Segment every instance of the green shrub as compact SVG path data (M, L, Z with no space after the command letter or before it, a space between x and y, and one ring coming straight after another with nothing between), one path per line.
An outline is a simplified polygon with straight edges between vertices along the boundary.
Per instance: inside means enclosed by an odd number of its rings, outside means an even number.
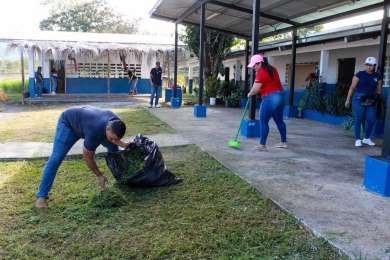
M7 79L5 80L1 80L0 83L0 90L2 90L7 93L21 93L22 91L22 84L21 80L13 80ZM27 87L28 85L28 80L25 83Z
M299 117L302 117L302 112L306 109L315 110L322 113L325 113L337 116L351 115L352 113L350 109L345 108L346 95L345 94L345 86L337 85L335 92L322 96L323 91L322 86L318 81L313 84L311 88L305 90L302 96L299 101L298 108L298 113Z
M220 81L215 77L210 76L210 77L207 78L205 82L206 90L206 96L209 97L215 97L217 96L218 88L219 84L220 86Z

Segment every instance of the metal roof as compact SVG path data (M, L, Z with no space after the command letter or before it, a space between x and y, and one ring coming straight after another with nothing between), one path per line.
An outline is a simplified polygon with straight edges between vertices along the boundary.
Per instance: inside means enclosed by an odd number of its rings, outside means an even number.
M383 8L383 0L323 0L319 1L309 0L261 0L260 36L264 37L291 30L294 26L299 27L304 27L329 21L339 19L343 14L343 17L354 15L372 10ZM244 38L250 38L252 26L252 0L159 0L149 14L154 18L187 24L199 24L200 16L200 6L202 2L206 2L206 16L205 27L218 30L228 33L231 33Z

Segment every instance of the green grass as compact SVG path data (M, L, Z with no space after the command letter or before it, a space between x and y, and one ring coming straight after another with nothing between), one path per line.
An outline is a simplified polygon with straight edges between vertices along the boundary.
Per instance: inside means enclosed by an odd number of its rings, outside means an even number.
M2 90L7 93L21 93L22 91L22 84L21 80L7 79L3 80L0 80L0 90ZM27 79L25 83L27 87L28 85L28 81Z
M0 81L0 90L4 91L10 99L9 101L12 102L20 103L22 99L22 84L21 80L6 79ZM26 80L25 85L28 86L28 80Z
M93 177L81 160L72 160L64 162L59 171L51 195L49 209L40 211L33 208L34 194L37 187L44 161L0 162L0 259L146 259L215 259L240 258L274 259L278 258L299 259L340 259L339 255L324 241L315 237L304 229L295 219L274 206L271 202L260 197L256 191L208 155L195 146L184 146L162 149L168 168L177 175L184 178L184 182L176 186L150 189L131 189L114 185L111 176L109 190L101 195ZM108 173L101 158L97 164Z
M23 141L51 142L55 133L56 124L60 114L66 107L54 106L49 106L47 107L28 107L24 110L13 114L13 116L6 119L0 124L0 142ZM146 110L145 109L123 108L111 109L126 123L127 129L126 136L133 135L140 133L147 135L162 133L174 133L173 129Z

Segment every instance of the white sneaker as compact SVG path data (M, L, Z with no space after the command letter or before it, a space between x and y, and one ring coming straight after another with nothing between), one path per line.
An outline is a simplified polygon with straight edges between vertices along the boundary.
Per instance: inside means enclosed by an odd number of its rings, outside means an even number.
M362 140L358 139L360 140L356 140L355 143L355 147L362 147L363 143L362 145Z
M366 138L362 140L362 143L367 145L370 146L375 146L375 144L376 143L372 142L372 140L368 138L367 140Z
M156 106L155 104L155 108L160 108L161 107L158 103Z
M55 93L54 91L50 94L55 95L56 95L56 91Z
M289 147L288 146L287 143L283 142L280 143L275 145L275 148L285 149Z

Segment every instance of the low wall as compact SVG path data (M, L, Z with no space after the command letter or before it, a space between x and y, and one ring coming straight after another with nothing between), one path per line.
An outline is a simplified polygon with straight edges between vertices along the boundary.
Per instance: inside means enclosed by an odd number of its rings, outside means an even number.
M66 94L89 94L108 93L108 89L107 78L66 78ZM119 79L117 78L110 78L110 93L128 93L130 86L128 82L128 79L124 78ZM140 94L146 94L150 93L150 89L151 87L149 79L138 79L137 86L137 92Z

